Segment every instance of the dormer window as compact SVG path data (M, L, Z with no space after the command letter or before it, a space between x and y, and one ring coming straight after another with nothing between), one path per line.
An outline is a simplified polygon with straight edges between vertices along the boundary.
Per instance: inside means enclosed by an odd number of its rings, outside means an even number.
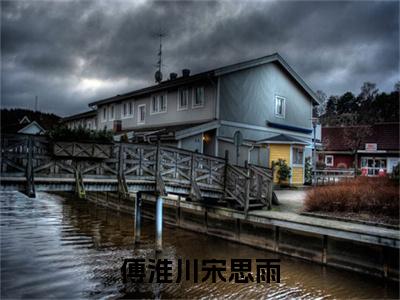
M285 105L286 99L283 97L279 96L275 96L275 116L281 118L285 118Z

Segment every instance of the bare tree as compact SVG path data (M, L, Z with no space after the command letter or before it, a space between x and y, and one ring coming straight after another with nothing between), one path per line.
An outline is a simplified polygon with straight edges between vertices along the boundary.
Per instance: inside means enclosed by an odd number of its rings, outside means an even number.
M354 123L353 126L350 126L344 127L344 141L353 154L355 163L354 164L354 168L355 174L357 174L358 168L358 152L365 141L372 133L372 127L369 125L360 125L356 126Z
M323 91L319 90L316 93L316 95L320 103L319 105L314 107L314 116L320 116L324 114L325 113L325 109L327 102L327 96Z
M377 89L375 83L368 82L364 82L364 83L361 88L361 92L359 96L359 100L362 104L363 103L367 101L371 101L370 102L374 100L379 91L378 87Z

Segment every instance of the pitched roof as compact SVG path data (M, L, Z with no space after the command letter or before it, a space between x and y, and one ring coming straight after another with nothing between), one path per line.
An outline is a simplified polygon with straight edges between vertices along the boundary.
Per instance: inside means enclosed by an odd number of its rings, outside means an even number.
M399 141L399 123L379 123L371 126L371 136L366 137L362 140L360 150L364 150L365 144L368 143L376 143L378 150L400 150ZM325 145L325 150L330 151L346 151L350 150L346 142L346 136L345 132L350 127L346 126L347 127L322 127L322 140ZM355 127L361 127L359 126L352 126Z
M269 138L258 141L257 144L301 144L308 144L308 143L295 137L288 135L284 134L280 134Z
M31 127L36 127L38 131L36 132L39 133L44 133L45 131L46 130L35 121L32 122L26 125L26 123L20 125L25 125L24 127L18 130L18 133L24 133L33 134L28 132Z
M63 118L62 118L61 122L71 121L74 120L78 119L85 118L93 117L97 115L97 112L95 110L92 110L88 111L80 113Z
M312 99L314 104L319 104L319 101L316 95L312 90L302 79L289 65L278 53L274 53L274 54L234 64L211 70L201 73L185 77L178 77L177 79L164 81L159 84L129 92L121 95L117 95L113 97L107 98L90 103L89 106L92 106L121 101L131 98L131 97L143 95L188 83L208 78L212 78L226 74L250 68L269 63L278 63Z

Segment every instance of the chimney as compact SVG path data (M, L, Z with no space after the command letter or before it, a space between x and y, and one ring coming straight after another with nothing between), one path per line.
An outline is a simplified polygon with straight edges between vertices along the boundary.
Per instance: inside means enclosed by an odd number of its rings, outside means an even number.
M173 80L177 78L178 74L176 73L170 73L170 80Z
M183 69L182 72L182 76L185 77L189 77L190 73L190 70L188 69Z

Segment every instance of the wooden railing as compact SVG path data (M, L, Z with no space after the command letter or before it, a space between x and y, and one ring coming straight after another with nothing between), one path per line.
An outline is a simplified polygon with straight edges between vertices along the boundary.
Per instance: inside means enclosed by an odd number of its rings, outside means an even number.
M196 199L201 199L202 191L212 191L224 195L226 199L235 201L237 206L248 211L250 198L258 199L262 203L269 206L272 196L272 179L271 170L253 165L242 168L228 164L226 158L210 156L159 144L132 144L128 143L102 144L67 142L51 142L46 137L21 135L3 135L1 143L1 178L26 177L28 184L27 188L34 192L34 178L68 178L77 180L81 178L82 182L86 179L118 179L118 188L122 193L127 194L126 182L141 181L155 182L156 192L165 194L165 186L172 186L183 187L190 190L189 197Z
M316 183L317 185L334 184L341 181L351 179L355 177L354 169L326 169L318 170L318 168L315 172L314 170Z

